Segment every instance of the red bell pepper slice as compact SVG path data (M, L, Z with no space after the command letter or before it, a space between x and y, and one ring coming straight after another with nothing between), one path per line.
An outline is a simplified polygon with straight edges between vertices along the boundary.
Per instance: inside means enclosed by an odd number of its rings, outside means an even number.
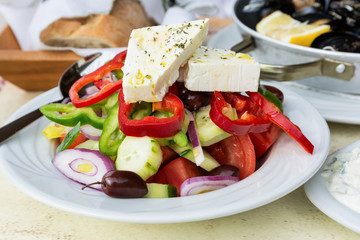
M267 131L272 123L266 115L252 102L250 98L236 93L222 93L215 91L212 97L211 102L210 118L216 125L225 131L231 134L240 135L246 134L252 132L262 132ZM240 119L232 120L224 114L226 110L230 107L229 104L237 110L237 114Z
M291 137L301 144L304 149L312 155L314 147L312 143L306 138L298 126L291 122L289 118L282 113L274 104L269 101L258 92L246 92L249 97L256 103L269 118L273 123L277 125L281 128Z
M108 72L118 69L122 68L124 64L123 62L126 57L127 50L126 50L116 55L112 60L111 60L93 72L86 75L77 80L72 86L69 92L70 98L74 106L78 108L87 106L92 105L106 98L114 93L119 90L122 86L122 79L115 82L105 81L101 81L102 77ZM80 99L78 92L85 86L92 82L101 90L93 96L85 99Z
M164 138L173 136L181 130L183 122L185 117L184 112L184 106L182 102L175 94L167 93L161 102L153 102L153 111L158 110L170 111L174 114L172 117L166 118L157 118L153 116L146 116L141 119L128 119L135 105L133 102L129 104L125 102L124 97L123 91L120 91L119 96L119 112L118 116L120 129L125 135L139 137L146 136L158 138Z

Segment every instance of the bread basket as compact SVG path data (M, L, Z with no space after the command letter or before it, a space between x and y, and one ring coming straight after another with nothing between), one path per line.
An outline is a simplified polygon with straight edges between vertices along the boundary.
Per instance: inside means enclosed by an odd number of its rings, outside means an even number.
M233 47L233 50L242 51L252 50L248 53L261 63L261 78L279 81L296 81L301 84L312 88L335 92L350 94L360 95L360 54L356 53L349 53L324 50L301 46L280 41L261 34L255 31L255 27L259 20L259 18L256 13L243 12L243 8L249 3L249 0L238 0L234 6L234 12L233 16L238 28L243 35L244 41Z

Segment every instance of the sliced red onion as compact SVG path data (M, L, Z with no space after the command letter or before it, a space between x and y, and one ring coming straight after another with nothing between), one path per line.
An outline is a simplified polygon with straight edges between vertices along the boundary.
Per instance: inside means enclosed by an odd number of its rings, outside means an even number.
M189 110L185 108L184 109L184 110L189 117L190 122L191 121L195 121L195 118L193 113Z
M63 104L71 104L71 101L69 97L64 98L61 102Z
M102 131L102 130L96 128L88 124L84 125L83 124L80 128L81 133L86 137L89 139L97 141L99 141Z
M199 194L215 190L220 189L235 183L239 181L239 178L231 176L199 176L201 177L196 177L190 178L184 181L181 186L180 189L180 196L187 196Z
M112 71L110 71L105 74L104 75L102 79L102 81L107 81L114 82L118 81L118 80L115 75Z
M203 150L201 145L196 127L195 121L193 120L189 122L188 131L189 138L191 142L193 148L193 152L195 160L196 165L199 166L205 160ZM191 115L193 119L195 119L192 113L190 112Z
M99 151L86 149L67 149L55 155L54 159L52 161L53 165L63 174L70 179L85 185L96 182L101 182L103 175L107 172L111 170L115 170L115 164L109 157L102 155ZM88 186L101 191L101 184Z
M98 92L99 92L99 90L96 86L92 85L93 86L86 87L84 96L81 97L81 99L85 99L90 97L94 95Z

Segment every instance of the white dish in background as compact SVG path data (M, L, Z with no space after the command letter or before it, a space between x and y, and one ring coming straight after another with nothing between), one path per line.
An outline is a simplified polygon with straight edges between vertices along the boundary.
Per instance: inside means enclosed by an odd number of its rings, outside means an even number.
M308 154L300 145L284 133L280 137L271 150L267 155L267 161L255 173L244 180L223 189L203 194L188 197L165 199L116 199L107 196L103 193L92 189L81 190L81 185L68 179L55 169L51 162L54 153L54 146L43 136L42 131L49 122L44 116L20 132L0 147L0 165L3 172L17 188L40 202L65 211L86 216L117 221L145 223L164 223L196 221L221 217L238 213L253 209L271 202L289 193L302 185L320 169L328 153L330 142L330 135L328 127L324 119L314 107L303 98L280 85L274 84L282 90L285 97L284 112L295 124L299 126L315 147L313 155ZM57 89L52 89L29 102L12 115L8 122L30 110L61 97Z
M326 161L317 174L308 181L304 186L306 194L312 203L324 213L339 223L348 228L360 234L360 214L346 206L337 200L328 190L327 181L326 177L322 176L322 172L327 166L333 162L332 158L340 153L344 152L348 152L360 145L360 141L357 141L339 150L327 157Z
M312 88L296 82L282 82L281 84L302 96L316 107L324 118L329 121L343 123L356 124L360 124L360 95L354 95L342 93L337 93L329 91ZM223 49L229 49L243 39L239 30L235 24L233 24L214 35L209 41L207 45L211 47ZM251 55L251 52L247 53Z

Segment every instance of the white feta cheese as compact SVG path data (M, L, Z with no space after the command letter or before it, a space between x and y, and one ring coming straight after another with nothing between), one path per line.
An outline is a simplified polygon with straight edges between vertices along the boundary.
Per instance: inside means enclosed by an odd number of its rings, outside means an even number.
M124 74L123 81L123 87L125 102L132 102L143 101L152 102L161 101L170 86L175 82L179 75L178 69L186 63L188 59L192 56L196 49L201 45L203 38L207 35L209 20L205 19L185 23L136 29L132 31L129 42L127 56L123 70Z
M187 75L184 80L186 88L193 91L222 91L227 92L256 91L258 90L260 71L260 64L248 55L241 53L236 53L232 51L204 47L202 46L196 50L193 56L188 60L188 66Z

